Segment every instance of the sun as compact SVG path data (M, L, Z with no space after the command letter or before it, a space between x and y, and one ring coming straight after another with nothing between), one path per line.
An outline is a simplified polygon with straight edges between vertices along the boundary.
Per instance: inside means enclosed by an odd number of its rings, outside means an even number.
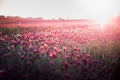
M83 2L83 6L84 8L82 9L86 9L83 11L86 11L87 15L86 15L89 19L93 19L94 20L99 24L102 26L108 22L109 20L118 15L119 11L118 10L117 11L118 7L116 4L115 0L84 0Z
M95 20L96 24L98 24L101 29L105 28L106 25L110 23L109 22L113 19L111 18L104 17L106 18L101 18L100 20L100 18Z

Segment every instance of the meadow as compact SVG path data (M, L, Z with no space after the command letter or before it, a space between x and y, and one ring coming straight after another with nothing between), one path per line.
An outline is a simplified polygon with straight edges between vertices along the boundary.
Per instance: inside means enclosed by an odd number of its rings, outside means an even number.
M38 19L33 19L13 18L0 18L0 80L119 80L120 78L120 68L119 70L120 64L120 25L116 23L108 24L107 24L102 28L98 25L91 23L88 21L73 21L67 20L69 21L62 20L58 21L52 20L46 21Z

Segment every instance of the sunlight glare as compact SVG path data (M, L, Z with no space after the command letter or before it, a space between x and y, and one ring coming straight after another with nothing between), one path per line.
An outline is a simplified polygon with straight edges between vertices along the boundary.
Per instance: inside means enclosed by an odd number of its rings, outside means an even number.
M87 15L85 13L84 16L85 14L87 18L88 16L88 19L92 19L96 21L97 23L103 27L103 25L107 23L109 20L118 15L119 11L119 10L116 0L82 0L83 2L83 4L82 4L84 8L82 9L86 9L83 11L86 11Z

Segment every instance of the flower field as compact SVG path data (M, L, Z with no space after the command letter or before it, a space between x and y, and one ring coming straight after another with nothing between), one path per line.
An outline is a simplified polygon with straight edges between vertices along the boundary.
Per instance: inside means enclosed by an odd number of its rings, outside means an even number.
M0 80L119 80L120 55L120 26L116 24L112 25L105 25L105 28L103 29L96 25L91 25L86 23L81 25L79 24L74 24L74 25L69 22L64 22L64 24L60 23L61 24L51 24L55 22L45 25L42 24L41 23L39 27L30 27L33 23L31 25L29 21L29 28L25 23L21 25L22 24L15 23L9 22L11 23L2 23L1 21L0 26ZM116 71L116 67L118 67L117 69Z

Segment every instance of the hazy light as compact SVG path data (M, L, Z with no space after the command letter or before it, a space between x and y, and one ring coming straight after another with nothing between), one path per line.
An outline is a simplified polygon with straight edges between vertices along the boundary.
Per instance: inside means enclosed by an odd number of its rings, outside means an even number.
M42 17L48 19L53 18L57 18L61 17L62 18L79 19L94 19L98 21L98 22L102 24L112 17L116 16L119 13L120 9L120 0L0 0L0 15L9 15L13 16L30 17Z
M83 3L83 5L84 9L83 10L87 11L85 12L89 14L85 16L88 16L88 18L96 20L100 25L102 25L112 18L118 15L118 14L120 10L120 5L119 7L120 1L120 0L84 0ZM79 0L78 2L80 2Z

